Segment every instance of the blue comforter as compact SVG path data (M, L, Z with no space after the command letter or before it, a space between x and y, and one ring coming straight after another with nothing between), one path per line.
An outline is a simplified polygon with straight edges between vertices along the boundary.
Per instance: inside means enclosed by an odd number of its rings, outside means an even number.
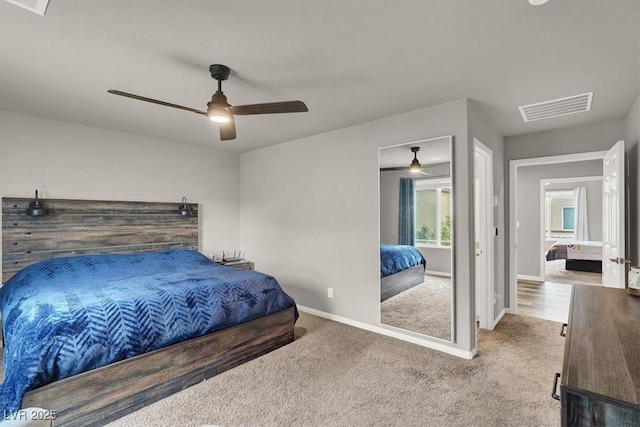
M95 255L52 259L32 265L19 272L0 289L0 301L5 339L5 380L0 386L0 409L13 412L19 409L25 392L51 382L185 340L296 306L294 300L284 293L273 277L253 271L229 268L214 263L196 251L174 250L126 255Z
M405 245L400 245L380 244L380 256L381 278L422 264L426 269L426 260L416 247Z

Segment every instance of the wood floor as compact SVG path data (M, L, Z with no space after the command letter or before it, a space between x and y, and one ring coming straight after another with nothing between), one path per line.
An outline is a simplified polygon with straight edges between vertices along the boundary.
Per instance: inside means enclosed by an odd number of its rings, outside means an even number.
M566 270L564 260L546 261L545 269L546 281L542 283L523 281L518 281L518 314L530 316L564 323L567 322L572 286L602 286L602 275L597 273Z
M571 295L572 285L546 281L542 283L519 282L518 283L518 314L550 320L563 323L567 323Z

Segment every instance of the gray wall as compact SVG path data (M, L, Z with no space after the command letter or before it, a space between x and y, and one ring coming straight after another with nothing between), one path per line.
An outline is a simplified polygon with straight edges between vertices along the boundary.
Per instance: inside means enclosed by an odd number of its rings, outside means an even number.
M497 318L508 302L508 283L505 279L504 273L505 269L505 259L503 255L505 251L507 225L505 221L505 212L504 208L506 201L504 175L505 177L505 166L503 162L505 146L504 138L496 129L491 122L487 120L482 111L482 105L475 101L469 100L469 114L468 119L470 139L476 138L493 151L493 195L497 197L499 203L494 207L493 222L498 231L498 235L494 237L494 293L496 301L494 308L494 319Z
M569 154L609 150L617 141L626 139L626 120L621 118L590 123L583 125L555 130L514 136L505 137L505 186L507 190L505 196L505 215L508 219L509 211L509 164L511 160ZM515 248L508 248L505 250L506 262L507 292L509 292L510 262L512 253ZM637 148L638 141L626 141L626 153L633 153ZM513 219L508 220L506 224L506 242L510 242L509 231ZM506 301L510 299L509 294ZM634 239L637 241L637 234Z
M540 248L541 235L542 231L540 227L541 221L540 211L541 207L540 190L540 179L567 178L593 176L602 176L603 169L601 160L595 160L560 164L528 166L518 168L517 205L517 216L515 220L519 222L518 236L519 246L517 275L541 277L540 263L547 248ZM573 188L577 186L587 186L587 194L590 240L600 240L602 233L602 183L583 182L580 184L563 185L557 184L553 188Z
M207 255L239 247L239 211L239 155L206 147L167 141L39 118L31 116L0 111L0 192L1 196L32 197L37 188L42 198L63 198L176 202L176 209L184 195L188 201L199 203L200 250Z
M447 346L463 351L471 351L475 346L475 323L472 317L472 254L473 236L471 227L473 170L467 123L467 100L463 99L274 146L241 154L241 243L248 253L254 254L257 268L274 275L301 305L375 327L379 327L379 244L380 238L378 184L378 148L453 134L454 221L455 268L456 342ZM334 299L327 298L327 287L334 288Z

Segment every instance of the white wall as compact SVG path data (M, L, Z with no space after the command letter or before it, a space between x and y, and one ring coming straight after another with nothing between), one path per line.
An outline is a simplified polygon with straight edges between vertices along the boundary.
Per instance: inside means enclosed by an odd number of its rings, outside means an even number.
M451 347L467 351L475 347L475 326L471 315L472 239L470 215L471 161L467 128L467 100L453 102L241 154L241 243L254 260L258 269L276 276L283 286L301 305L372 326L379 326L379 251L378 148L429 138L453 135L455 203L454 232L456 258L454 271L456 291L456 342ZM334 299L327 298L327 287L334 288Z
M37 188L42 198L62 198L176 202L176 209L184 195L189 202L199 202L200 226L200 251L209 254L239 247L239 155L206 147L177 143L118 132L87 127L8 112L0 111L0 195L15 197L32 197Z

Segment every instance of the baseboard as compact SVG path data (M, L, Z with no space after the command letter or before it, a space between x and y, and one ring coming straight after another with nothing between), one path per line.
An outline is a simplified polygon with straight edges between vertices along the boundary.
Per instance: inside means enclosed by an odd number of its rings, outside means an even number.
M507 310L505 307L498 315L494 321L493 324L492 329L494 329L499 322L504 316L506 314Z
M425 270L425 274L428 275L430 275L442 277L452 277L452 274L449 272L434 271L430 270Z
M341 323L361 329L398 339L439 351L458 357L466 359L472 359L476 354L475 348L470 351L466 351L455 348L448 345L399 332L379 326L372 325L315 309L300 305L296 305L299 311Z
M539 276L535 276L518 274L517 276L517 280L520 281L538 283L542 283L545 281L543 277Z

